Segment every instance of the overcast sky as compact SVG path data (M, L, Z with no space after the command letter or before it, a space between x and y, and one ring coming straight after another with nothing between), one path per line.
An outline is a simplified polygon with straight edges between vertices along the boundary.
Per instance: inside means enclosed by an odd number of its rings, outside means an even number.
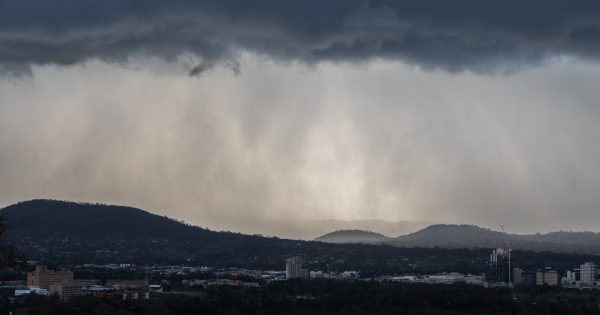
M132 205L204 226L242 230L241 226L260 220L369 219L472 223L495 228L502 223L510 232L597 229L600 223L600 17L600 2L583 0L473 0L439 1L422 0L374 1L359 0L248 1L0 0L0 206L39 197Z

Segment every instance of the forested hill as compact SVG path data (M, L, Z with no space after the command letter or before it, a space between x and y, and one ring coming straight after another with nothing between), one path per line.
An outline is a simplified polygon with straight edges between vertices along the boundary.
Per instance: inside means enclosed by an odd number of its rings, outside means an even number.
M0 210L0 214L8 224L11 237L31 237L35 238L52 237L104 237L109 236L127 238L150 238L158 236L175 240L203 238L209 238L214 232L198 227L185 224L163 216L156 215L140 209L130 207L87 203L81 203L50 200L33 200L15 204Z
M503 233L472 225L449 225L440 224L430 226L417 232L395 238L392 242L394 245L405 246L440 247L488 247L493 248L505 245L508 235Z
M440 225L431 226L419 231L393 239L388 243L397 246L402 246L460 248L491 248L503 246L508 242L513 249L525 250L566 252L571 253L575 252L582 253L600 254L600 233L586 232L555 232L544 234L531 234L527 235L508 234L472 225Z
M13 242L25 252L30 260L39 260L66 263L94 263L125 262L149 264L180 263L207 260L206 256L215 261L223 260L233 265L238 258L232 255L232 251L239 251L239 259L247 258L244 248L253 248L258 253L263 249L255 247L260 244L265 251L271 246L285 247L295 242L291 241L229 232L217 232L183 223L163 216L156 215L140 209L130 207L51 200L31 200L12 205L0 210L0 214L4 219L8 228L8 239Z
M318 241L330 243L365 243L378 244L388 242L390 238L382 234L369 231L355 230L340 230L334 232L328 233L317 238L314 240Z
M285 268L285 258L295 256L303 258L308 268L323 270L360 270L366 275L405 272L432 272L448 270L465 271L484 268L488 249L466 250L439 250L415 248L411 249L360 244L331 244L313 241L301 241L214 231L184 224L174 220L129 207L47 200L33 200L12 205L0 210L8 226L8 238L24 251L29 259L48 263L65 264L105 263L165 264L207 265L217 267L240 267L258 269L281 270Z
M109 263L131 263L141 265L165 264L180 265L204 265L216 267L237 267L268 270L281 270L285 268L285 258L296 256L303 258L307 268L314 270L360 270L363 276L389 274L418 273L430 273L447 271L478 272L485 270L490 248L456 249L408 247L397 247L386 245L348 244L335 244L313 241L299 241L227 232L217 232L183 223L138 209L128 207L46 200L34 200L16 204L0 210L8 226L8 239L24 251L29 260L60 264ZM599 256L514 251L515 263L525 268L536 268L541 264L563 270L587 261L600 261Z

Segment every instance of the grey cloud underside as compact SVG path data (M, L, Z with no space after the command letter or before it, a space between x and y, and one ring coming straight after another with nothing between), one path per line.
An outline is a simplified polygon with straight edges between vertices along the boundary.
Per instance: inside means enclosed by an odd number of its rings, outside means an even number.
M71 65L91 59L100 59L112 62L125 62L133 55L148 55L171 60L185 53L196 55L204 61L189 72L195 76L217 65L226 65L239 72L238 60L240 53L247 51L277 60L316 63L323 61L362 61L374 58L397 59L429 68L440 68L452 71L470 70L481 72L518 67L523 64L537 63L551 57L567 55L584 58L597 58L600 54L600 2L589 0L467 0L445 1L421 0L327 0L188 1L128 0L0 0L0 69L24 69L33 64L41 65L50 64Z

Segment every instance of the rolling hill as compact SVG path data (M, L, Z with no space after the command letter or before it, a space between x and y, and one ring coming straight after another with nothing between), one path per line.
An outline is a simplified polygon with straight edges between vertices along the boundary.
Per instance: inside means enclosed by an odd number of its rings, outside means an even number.
M390 236L396 236L403 235L415 232L438 222L428 221L389 221L373 219L371 220L344 220L324 219L302 220L293 220L271 219L268 217L246 218L242 221L238 222L232 221L230 217L221 217L217 215L212 217L205 223L217 230L227 229L246 234L257 234L275 236L282 238L292 239L311 240L333 231L344 230L357 230L370 231Z
M303 258L307 267L313 270L360 270L363 276L387 274L418 273L430 273L446 271L479 272L485 270L490 248L501 244L507 235L497 232L472 226L451 226L435 225L414 233L389 240L388 244L335 244L316 241L291 240L228 232L218 232L190 225L168 218L130 207L48 200L33 200L19 203L0 209L0 214L8 225L7 238L24 252L29 260L62 265L82 264L129 263L140 265L188 265L222 267L235 267L265 270L283 270L285 258L296 256ZM600 261L600 257L582 253L598 253L598 245L593 244L593 240L599 236L594 233L565 234L560 232L542 235L516 236L510 235L513 247L561 251L569 254L527 251L515 251L515 261L525 268L534 268L541 263L558 268L570 268L586 261ZM580 245L571 245L581 241Z
M139 265L187 265L278 270L284 269L285 258L296 256L303 258L308 268L322 270L361 270L363 275L376 274L389 274L402 271L436 272L446 270L477 270L486 264L487 250L447 250L416 248L399 248L388 246L357 244L334 244L311 241L291 240L228 232L218 232L190 225L168 218L130 207L51 200L32 200L19 203L0 209L0 214L8 225L8 239L24 252L29 260L62 265L80 264L131 263ZM566 262L572 259L565 256Z
M544 234L532 234L526 235L508 234L472 225L455 225L435 224L416 232L394 238L390 238L377 233L355 230L342 230L328 233L314 240L331 243L351 243L384 244L399 247L454 248L488 248L505 247L508 241L512 249L518 250L559 252L570 253L577 253L600 254L600 233L588 232L567 232L563 231Z
M506 239L506 234L488 229L483 228L473 225L449 225L440 224L434 225L413 233L398 237L390 241L390 243L399 246L441 247L459 248L466 247L483 247L490 248L503 246Z
M390 238L382 234L369 231L355 230L341 230L329 233L328 233L319 237L314 240L317 241L331 243L367 243L376 244L389 242Z
M404 247L432 247L455 248L489 248L505 246L506 242L510 243L511 248L519 250L548 251L574 253L585 253L600 254L600 233L586 232L553 232L545 234L534 234L528 235L508 234L472 225L447 225L439 224L430 226L417 232L395 238L388 243L392 245Z
M188 225L166 217L155 215L139 209L130 207L85 203L81 203L50 200L33 200L15 204L2 209L0 213L7 223L10 229L10 237L31 237L35 238L48 237L69 237L69 236L102 238L108 235L115 237L151 238L159 236L177 240L192 237L210 237L211 232L205 229Z

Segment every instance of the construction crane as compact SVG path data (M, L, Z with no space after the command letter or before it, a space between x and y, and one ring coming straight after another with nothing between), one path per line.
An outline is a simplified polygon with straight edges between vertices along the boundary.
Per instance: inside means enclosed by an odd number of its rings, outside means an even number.
M509 287L512 286L511 271L511 250L507 235L508 235L505 231L503 227L503 225L500 225L502 231L506 236L505 240L505 244L507 248L508 252L508 283Z

